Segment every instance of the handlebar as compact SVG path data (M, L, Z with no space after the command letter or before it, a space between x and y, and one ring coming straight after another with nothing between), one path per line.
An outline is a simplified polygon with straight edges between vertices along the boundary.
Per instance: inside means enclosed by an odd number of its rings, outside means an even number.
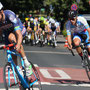
M71 52L74 57L75 55L72 49L69 51Z
M0 49L7 49L16 45L16 43L14 41L13 43L6 45L0 45Z

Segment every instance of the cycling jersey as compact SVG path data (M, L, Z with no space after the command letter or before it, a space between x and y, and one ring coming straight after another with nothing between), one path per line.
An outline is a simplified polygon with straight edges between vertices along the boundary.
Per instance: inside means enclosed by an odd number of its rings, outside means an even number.
M5 17L5 21L1 23L3 24L0 26L3 28L1 29L8 29L7 31L10 30L12 31L21 30L22 35L24 35L26 33L26 29L23 25L19 18L17 17L16 17L15 13L10 10L4 10ZM12 26L12 29L10 29L8 28L11 28ZM2 27L2 25L4 26ZM6 27L6 25L7 25L7 26ZM8 26L10 27L7 27Z
M54 31L56 30L56 26L51 26L51 30Z
M82 34L83 35L84 33L87 37L85 41L87 43L89 39L89 34L87 30L89 27L89 26L85 18L80 16L77 17L76 26L71 24L71 22L69 20L66 25L67 35L71 35L72 32L73 36L73 40L76 38L80 39L81 43L82 41L83 38L81 37L82 36L78 34ZM86 45L90 47L90 44Z
M30 21L30 27L33 31L35 28L36 24L33 22L32 24Z
M4 10L5 20L2 22L0 22L0 29L1 27L5 36L5 44L9 44L10 42L8 40L8 35L12 32L14 32L18 30L21 30L21 32L23 36L24 37L26 33L26 29L23 25L19 18L17 17L16 17L15 13L10 10Z
M55 23L56 27L59 27L61 25L59 24L61 23L57 22Z
M40 29L41 27L43 31L45 29L45 25L48 25L48 21L47 23L44 19L44 21L39 23Z
M71 35L71 31L73 33L80 33L84 31L86 31L87 28L89 28L89 26L85 18L81 16L79 16L77 17L76 26L74 24L73 26L69 20L66 25L67 35Z
M49 27L52 31L55 31L57 27L56 28L56 24L55 22L53 26L50 22Z

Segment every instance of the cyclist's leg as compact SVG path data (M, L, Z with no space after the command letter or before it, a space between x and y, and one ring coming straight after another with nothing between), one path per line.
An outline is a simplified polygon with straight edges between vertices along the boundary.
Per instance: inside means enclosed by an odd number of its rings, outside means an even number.
M42 31L44 43L45 45L45 30Z
M75 46L79 46L82 39L77 35L76 34L73 38L73 42ZM84 58L81 56L83 56L82 52L81 47L77 47L79 48L76 48L76 50L81 58L82 59Z
M28 68L29 69L25 71L28 72L29 72L27 76L32 74L31 65L27 59L26 55L25 54L23 46L21 45L20 51L21 53L22 58L23 58L26 69ZM10 33L8 37L8 39L11 43L12 41L12 40L16 42L17 38L16 40L16 37L14 33ZM14 57L14 59L15 59L15 58ZM26 74L27 74L27 73L26 72Z
M57 37L56 33L57 31L55 29L54 34L54 36L55 46L57 46L56 35Z
M35 33L36 43L36 45L39 41L39 31L38 29Z
M10 33L8 37L9 42L12 43L12 41L16 42L16 37L14 33ZM21 55L23 58L27 58L26 57L23 46L21 44L20 53L21 51ZM16 56L13 55L13 57L15 64L17 64L16 59L17 59Z

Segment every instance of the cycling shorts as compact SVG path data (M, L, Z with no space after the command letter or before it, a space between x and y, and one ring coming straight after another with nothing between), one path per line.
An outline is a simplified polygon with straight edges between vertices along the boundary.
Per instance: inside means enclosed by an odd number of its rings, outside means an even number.
M11 30L6 30L3 32L5 36L5 43L6 45L10 44L9 39L8 41L8 37L10 33L14 33L16 37L15 31L11 31L13 30L9 31ZM21 31L23 38L25 37L26 33L26 28L24 26L22 31Z
M83 34L87 36L86 41L85 39L85 43L87 43L89 39L89 34L87 30L80 33L81 34L83 35ZM83 39L82 38L79 34L75 33L73 35L73 40L76 38L80 39L81 43ZM90 47L90 44L87 44L88 47Z

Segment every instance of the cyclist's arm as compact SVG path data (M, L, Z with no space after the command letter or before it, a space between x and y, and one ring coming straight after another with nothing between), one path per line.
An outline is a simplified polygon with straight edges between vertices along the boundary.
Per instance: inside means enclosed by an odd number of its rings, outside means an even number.
M90 40L90 28L87 28L87 30L89 33L89 42Z
M71 35L67 35L67 40L68 44L70 47L71 48L72 48L72 44Z
M16 30L15 32L17 37L17 45L20 46L21 46L22 42L22 34L20 30Z
M70 26L70 22L67 22L66 25L67 36L67 40L69 47L69 49L72 49L72 44L71 35Z
M12 16L9 16L9 19L12 23L14 27L14 31L16 35L17 39L17 46L16 47L18 52L20 49L20 47L22 43L22 36L21 29L18 23L21 23L21 21L17 19L14 15L10 15Z
M37 29L37 26L35 22L34 24L34 31L38 30Z

